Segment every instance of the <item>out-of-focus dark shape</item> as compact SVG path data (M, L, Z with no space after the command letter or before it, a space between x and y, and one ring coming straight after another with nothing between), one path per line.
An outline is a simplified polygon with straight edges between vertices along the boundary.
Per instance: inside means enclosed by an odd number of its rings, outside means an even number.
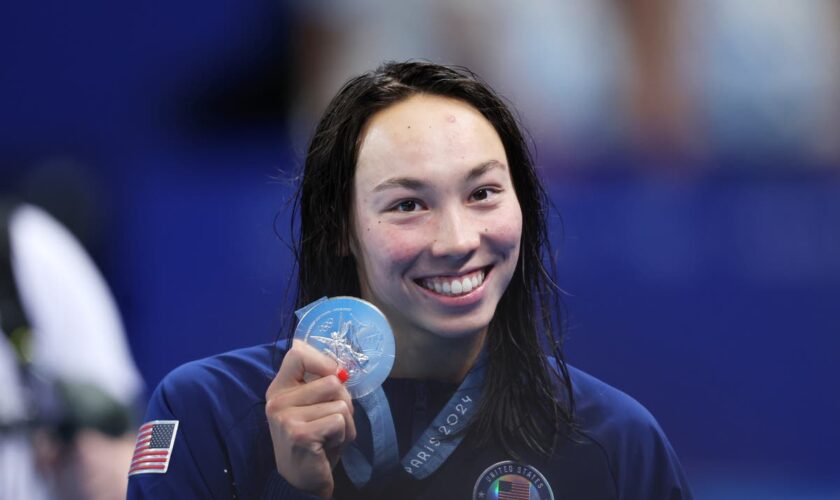
M275 2L258 2L252 8L258 7L259 15L253 15L254 24L249 31L252 35L239 51L207 62L204 68L186 76L175 98L180 105L185 126L196 134L217 134L221 132L236 133L257 128L281 128L286 125L286 117L289 111L291 95L300 78L296 72L309 61L297 62L298 47L291 43L292 22L295 18L289 7Z

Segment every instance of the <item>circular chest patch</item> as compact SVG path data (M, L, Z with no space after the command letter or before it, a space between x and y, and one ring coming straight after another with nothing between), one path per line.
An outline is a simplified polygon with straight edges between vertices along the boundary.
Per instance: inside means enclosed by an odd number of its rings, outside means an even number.
M473 500L554 500L554 496L550 486L543 475L538 470L532 466L512 461L503 461L495 464L487 468L479 477L474 486Z

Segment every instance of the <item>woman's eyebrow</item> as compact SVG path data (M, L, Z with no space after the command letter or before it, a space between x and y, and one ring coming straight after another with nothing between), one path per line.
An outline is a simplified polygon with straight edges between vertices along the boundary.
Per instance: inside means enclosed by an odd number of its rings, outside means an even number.
M406 177L396 177L385 180L374 188L372 192L380 192L388 189L401 188L412 190L419 190L425 187L426 183L418 178Z
M467 181L471 181L481 176L492 169L497 168L506 169L505 164L497 160L493 159L494 160L489 160L482 163L470 170L465 179Z
M394 177L385 180L374 188L372 192L379 192L390 189L401 188L412 190L420 190L426 187L427 183L422 179L411 177ZM480 177L488 171L497 168L506 169L505 164L497 160L488 160L472 168L464 178L468 182Z

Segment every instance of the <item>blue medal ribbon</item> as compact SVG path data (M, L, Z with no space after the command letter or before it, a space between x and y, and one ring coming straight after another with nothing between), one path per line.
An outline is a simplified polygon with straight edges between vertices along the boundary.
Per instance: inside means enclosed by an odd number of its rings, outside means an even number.
M364 411L370 423L371 455L369 459L355 442L344 451L342 462L346 473L355 486L360 489L370 482L375 482L388 474L400 464L409 475L419 480L427 477L440 467L459 445L464 437L466 428L480 402L487 362L486 350L484 350L457 390L405 456L398 463L398 448L395 429L389 403L381 387L365 397L356 400ZM358 436L357 442L367 437Z
M343 451L342 460L346 472L356 486L360 488L369 482L372 477L379 477L385 475L399 459L397 447L391 445L396 443L396 436L388 401L383 389L380 387L371 393L355 400L362 408L368 417L372 442L372 463L354 442ZM377 411L376 408L384 408L384 411Z

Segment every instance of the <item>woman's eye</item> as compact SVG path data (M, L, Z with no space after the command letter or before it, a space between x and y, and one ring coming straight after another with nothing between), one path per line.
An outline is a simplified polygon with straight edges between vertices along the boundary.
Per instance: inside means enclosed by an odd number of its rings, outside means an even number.
M394 209L399 212L413 212L419 210L420 206L416 200L405 200L395 205Z
M484 187L477 190L471 195L471 199L475 201L484 201L491 197L498 192L493 189L488 187Z

